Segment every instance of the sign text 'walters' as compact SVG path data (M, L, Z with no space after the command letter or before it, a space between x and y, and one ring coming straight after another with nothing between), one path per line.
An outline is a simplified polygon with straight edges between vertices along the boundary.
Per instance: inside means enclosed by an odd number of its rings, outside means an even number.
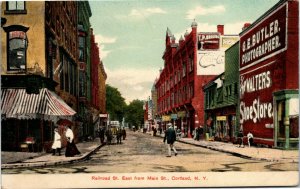
M281 52L281 50L286 48L286 26L287 6L286 4L280 8L268 17L264 19L258 24L242 35L240 39L240 69L252 63L257 63L264 60L264 59Z

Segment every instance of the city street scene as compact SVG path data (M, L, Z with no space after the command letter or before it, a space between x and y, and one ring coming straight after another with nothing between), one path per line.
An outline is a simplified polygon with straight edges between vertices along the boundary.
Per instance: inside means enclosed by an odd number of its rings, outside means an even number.
M299 0L272 0L226 1L190 0L186 1L140 0L93 0L85 1L1 1L1 188L125 188L142 187L146 188L217 187L265 187L276 186L297 187L299 182Z

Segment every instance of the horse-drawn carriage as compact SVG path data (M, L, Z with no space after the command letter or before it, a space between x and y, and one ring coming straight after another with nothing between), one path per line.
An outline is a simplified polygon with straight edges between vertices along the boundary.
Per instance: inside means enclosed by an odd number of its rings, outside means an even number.
M120 125L118 121L109 121L111 122L107 125L106 134L107 140L107 144L116 144L121 143L121 138L122 134Z

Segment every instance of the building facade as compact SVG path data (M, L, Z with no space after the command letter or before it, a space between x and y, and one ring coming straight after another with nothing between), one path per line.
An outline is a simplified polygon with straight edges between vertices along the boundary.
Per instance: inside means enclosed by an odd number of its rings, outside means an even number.
M238 104L239 94L239 44L238 42L231 47L226 50L225 55L225 71L207 84L203 88L205 95L205 131L210 134L208 135L218 141L227 141L235 142L238 133L240 129L239 126Z
M36 151L49 150L52 141L54 124L58 117L64 117L70 119L74 116L77 106L76 92L77 86L76 72L77 68L77 58L76 39L77 34L76 27L77 19L76 17L77 13L76 2L46 2L10 1L8 2L2 2L1 19L7 21L1 25L2 27L1 38L3 42L1 50L2 57L1 68L1 77L2 93L1 98L2 122L2 140L4 143L2 150L19 150L25 142L29 141ZM76 124L73 128L76 136ZM68 32L68 36L64 35Z
M239 106L240 114L240 122L244 135L250 132L254 135L254 143L264 145L286 148L297 147L299 134L298 130L299 104L299 86L298 82L299 74L299 31L298 24L299 18L298 13L299 9L298 1L282 0L265 13L246 29L240 33L239 61L240 87L240 102Z
M167 122L171 122L177 127L181 129L185 136L191 137L193 130L197 127L203 126L205 121L204 114L204 95L202 88L205 84L216 76L224 71L224 50L238 39L238 36L228 36L224 35L224 25L217 25L217 32L197 32L197 23L194 21L191 26L192 30L190 33L186 32L184 36L179 39L179 43L175 43L175 38L169 29L167 29L166 36L166 48L163 56L164 62L164 66L156 83L157 93L158 97L157 98L158 113L161 118L163 130Z
M93 129L92 120L93 120L92 113L92 109L90 108L91 92L90 75L91 77L90 71L91 63L90 65L91 60L90 53L90 31L91 25L89 19L92 15L90 7L88 1L78 1L78 15L77 13L78 21L77 29L78 31L78 49L79 55L78 53L79 75L79 101L78 105L79 107L78 112L78 116L80 124L80 134L81 138L85 138L93 133Z

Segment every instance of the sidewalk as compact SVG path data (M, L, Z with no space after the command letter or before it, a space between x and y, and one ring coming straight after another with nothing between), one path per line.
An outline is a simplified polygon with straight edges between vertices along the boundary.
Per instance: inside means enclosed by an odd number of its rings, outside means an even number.
M61 156L56 155L52 157L52 153L39 153L17 152L1 152L1 168L4 169L14 168L27 167L38 167L45 166L58 165L71 163L81 161L87 158L102 146L100 143L99 138L97 138L93 141L89 142L84 142L76 144L76 145L78 149L81 153L80 155L73 157L65 157L64 153L65 147L62 151Z
M281 162L279 161L292 162L299 162L299 150L284 150L271 148L261 147L252 146L249 148L247 144L243 147L238 147L237 145L230 143L214 141L209 141L203 140L197 141L191 138L181 138L177 140L177 142L181 142L183 143L190 144L218 151L232 154L232 155L244 158L252 159L257 160L272 161L276 161ZM165 136L163 134L161 135L158 134L157 136L161 137Z

